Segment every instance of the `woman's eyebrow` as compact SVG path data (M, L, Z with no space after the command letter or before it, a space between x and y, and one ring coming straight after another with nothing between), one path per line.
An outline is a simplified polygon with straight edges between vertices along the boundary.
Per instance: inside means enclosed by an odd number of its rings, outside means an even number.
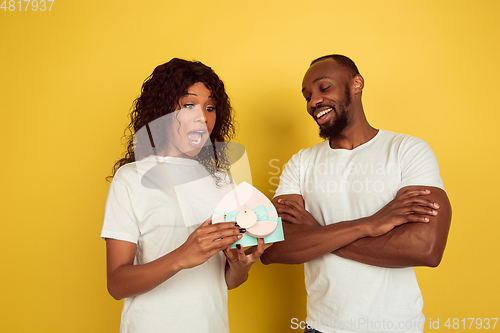
M195 96L198 97L198 95L194 93L189 93L188 91L187 95ZM208 97L209 99L213 99L211 98L214 96L210 95Z

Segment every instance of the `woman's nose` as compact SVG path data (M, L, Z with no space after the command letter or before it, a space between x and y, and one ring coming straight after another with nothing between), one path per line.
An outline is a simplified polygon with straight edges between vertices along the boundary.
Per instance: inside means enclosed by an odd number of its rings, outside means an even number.
M204 124L207 120L207 114L206 116L207 111L199 105L197 105L194 111L195 113L194 121L199 122L203 122Z

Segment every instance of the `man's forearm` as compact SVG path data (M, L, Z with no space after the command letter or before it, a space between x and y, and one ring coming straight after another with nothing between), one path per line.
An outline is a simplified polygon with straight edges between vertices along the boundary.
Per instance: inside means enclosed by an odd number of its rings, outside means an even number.
M414 266L426 266L435 267L440 263L445 247L451 220L451 207L445 192L434 187L431 194L427 197L432 201L439 203L438 215L434 216L429 216L429 223L408 223L395 228L386 234L378 237L360 239L346 246L336 250L333 253L345 258L372 265L384 267L398 268Z
M276 243L264 252L260 260L265 264L275 263L294 264L300 264L309 261L338 249L360 238L369 235L365 224L361 221L348 221L346 222L341 222L327 226L313 226L283 223L285 241Z
M443 255L451 219L451 207L445 191L437 188L421 186L412 186L401 189L396 198L371 216L352 221L338 222L322 227L302 206L302 197L298 196L285 198L273 199L283 221L292 223L284 223L285 237L286 241L275 244L271 250L266 252L262 263L302 263L316 258L321 255L331 252L337 255L367 264L385 267L437 266Z
M387 234L373 238L365 238L355 241L344 247L337 249L331 253L363 263L376 266L394 268L398 268L416 266L437 266L441 258L442 251L440 255L433 254L433 250L431 245L433 241L429 239L425 240L419 239L412 230L415 225L408 224L397 227Z

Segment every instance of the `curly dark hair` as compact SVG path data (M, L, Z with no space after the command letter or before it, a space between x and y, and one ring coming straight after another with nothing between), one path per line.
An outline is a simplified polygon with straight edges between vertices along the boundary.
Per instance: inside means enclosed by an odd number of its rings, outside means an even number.
M188 88L198 82L204 83L207 88L211 91L211 95L216 107L216 121L210 136L211 145L204 146L195 158L201 163L214 178L219 185L225 178L230 166L225 143L234 137L235 131L233 123L233 111L223 83L214 71L209 67L198 61L190 61L174 58L166 63L156 67L153 72L143 83L140 96L134 101L132 110L129 116L130 122L125 131L125 136L127 140L125 156L117 161L113 168L112 175L107 178L112 179L118 169L124 165L141 159L147 156L136 156L135 150L138 150L141 140L134 136L139 132L146 133L151 137L151 133L148 124L161 117L173 112L178 108L180 99L188 93ZM160 142L156 139L155 145L162 145L166 142ZM147 131L138 131L145 127ZM161 140L166 141L166 134Z

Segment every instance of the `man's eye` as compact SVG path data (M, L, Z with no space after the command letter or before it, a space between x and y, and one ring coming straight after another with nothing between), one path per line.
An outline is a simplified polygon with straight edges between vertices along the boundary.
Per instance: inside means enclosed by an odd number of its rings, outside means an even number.
M320 90L324 92L325 91L329 89L331 87L329 86L325 86L327 87L322 87Z
M306 102L309 102L311 99L311 97L309 96L307 97L305 97Z

